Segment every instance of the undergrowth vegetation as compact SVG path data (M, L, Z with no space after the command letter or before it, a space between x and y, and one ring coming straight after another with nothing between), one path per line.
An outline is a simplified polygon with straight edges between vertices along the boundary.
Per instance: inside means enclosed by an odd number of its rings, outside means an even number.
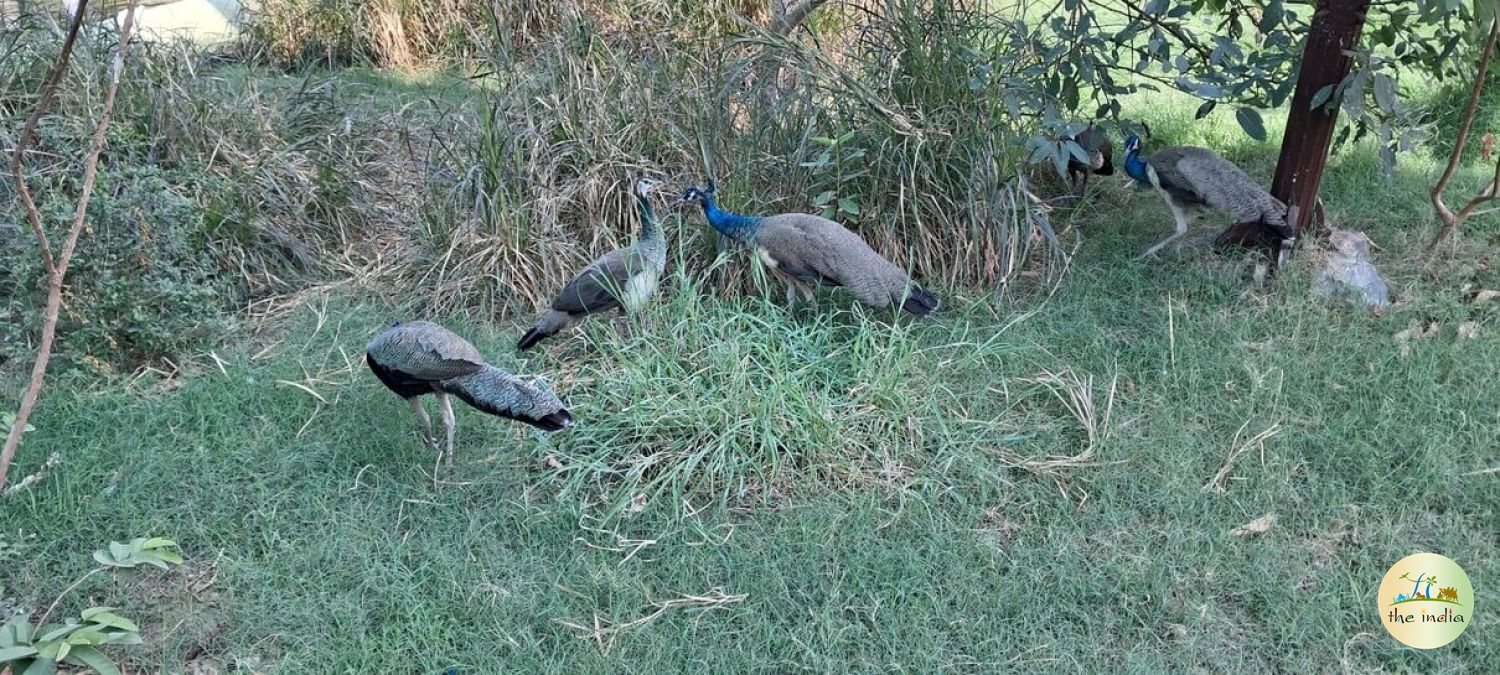
M1385 178L1375 144L1361 140L1335 156L1322 187L1332 225L1368 231L1396 303L1379 314L1310 298L1311 250L1267 288L1248 284L1249 261L1230 254L1132 258L1173 224L1159 196L1096 177L1087 200L1046 202L1062 189L1050 162L1033 165L1026 138L1059 128L1035 82L1055 65L1000 3L929 0L829 2L789 39L763 30L762 1L263 1L244 42L227 55L156 43L132 51L61 325L63 369L51 374L14 469L30 481L0 500L0 618L33 617L66 590L132 617L145 644L108 652L135 672L616 672L627 664L662 671L1335 671L1495 672L1500 650L1480 625L1446 650L1410 650L1381 634L1371 598L1389 565L1419 547L1458 559L1476 582L1495 578L1497 327L1497 217L1478 216L1443 267L1415 255L1434 222L1426 197L1440 150L1416 148ZM422 318L459 331L499 368L547 379L579 424L551 436L459 405L455 465L435 477L407 406L371 376L361 350L383 325ZM726 210L826 212L850 226L944 300L933 321L865 308L839 288L786 308L778 281L674 200L682 188L712 176ZM659 295L636 316L598 316L522 355L514 339L582 264L636 236L638 211L627 188L640 173L669 179L656 204L670 252ZM92 27L24 170L53 224L78 190L77 161L98 111L111 34ZM16 379L38 327L40 266L8 181L0 181L0 361L0 383ZM1268 184L1277 148L1245 137L1227 110L1197 120L1198 101L1148 92L1124 100L1154 127L1149 145L1209 145ZM59 46L41 25L0 35L0 147L13 147ZM189 561L169 573L92 579L82 549L144 531L171 537ZM1448 127L1463 94L1433 86L1423 111ZM1470 161L1454 189L1477 191L1492 168ZM1284 108L1263 121L1272 139L1284 130Z
M639 172L666 175L677 189L710 176L724 187L726 206L752 212L836 208L872 244L935 286L1006 288L1030 268L1043 288L1063 270L1064 250L1022 171L1027 156L1019 141L1038 127L1033 115L1000 104L1004 77L988 77L988 61L1027 65L1037 58L993 38L998 14L962 3L939 3L936 13L911 0L893 0L835 14L851 38L821 45L746 30L724 2L683 9L674 4L521 3L500 17L494 3L265 3L247 38L277 64L405 63L382 55L399 43L421 64L447 58L457 69L433 74L447 84L442 94L389 100L316 68L273 79L172 46L156 45L134 52L102 168L108 190L169 191L168 198L142 200L117 218L172 232L192 249L160 254L136 244L156 269L174 267L171 290L158 289L160 314L133 317L103 302L95 332L64 346L125 367L180 353L213 329L183 330L203 316L324 284L351 282L429 312L471 311L484 316L531 310L597 251L632 237L635 210L625 188ZM105 65L109 33L93 28L76 63L28 167L35 189L65 199ZM35 29L7 34L8 75L0 80L5 137L15 138L57 50L49 33ZM82 253L114 288L72 287L77 307L96 296L144 293L104 251L134 231L123 225L101 232ZM672 242L692 252L686 263L702 268L720 246L695 226ZM5 284L20 307L35 299L28 270L16 268ZM153 329L133 325L176 316L182 326ZM11 352L27 343L25 330L8 337ZM148 179L130 167L143 164L161 168ZM167 207L183 198L197 208ZM160 329L173 339L145 339ZM728 281L745 286L736 268Z

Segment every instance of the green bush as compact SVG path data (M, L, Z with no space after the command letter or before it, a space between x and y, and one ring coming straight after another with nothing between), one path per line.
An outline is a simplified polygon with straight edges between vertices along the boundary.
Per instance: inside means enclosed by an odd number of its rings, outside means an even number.
M203 213L190 190L201 187L199 178L164 172L151 165L102 169L88 215L88 224L66 278L65 301L58 326L60 358L78 360L91 358L114 364L131 365L181 353L221 334L229 323L223 312L232 297L232 288L202 238ZM0 323L10 327L0 338L0 358L28 358L41 325L46 291L46 273L34 245L17 241L5 255L0 277ZM69 223L74 205L72 198L57 198L38 204L48 223Z

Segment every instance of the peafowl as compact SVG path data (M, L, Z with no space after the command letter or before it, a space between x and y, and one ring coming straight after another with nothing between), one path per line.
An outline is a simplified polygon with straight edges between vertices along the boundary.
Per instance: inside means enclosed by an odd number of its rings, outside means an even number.
M630 247L612 251L600 257L576 275L554 299L550 309L519 341L517 347L523 351L576 323L587 315L617 309L634 312L648 300L656 289L666 261L666 246L661 229L650 203L649 194L660 182L643 176L634 184L634 192L642 218L642 230L638 241Z
M905 271L879 255L858 235L835 222L812 214L789 213L760 217L746 216L722 211L714 201L715 185L710 179L704 187L688 187L678 203L696 203L701 207L709 224L719 232L750 247L762 262L785 282L788 303L793 302L798 291L816 306L812 291L813 284L847 287L863 304L881 309L898 302L903 310L923 318L940 308L940 299L916 284Z
M1079 197L1084 193L1090 174L1105 175L1113 175L1114 169L1112 162L1112 143L1105 131L1091 123L1073 138L1089 156L1090 161L1085 163L1071 156L1068 163L1069 184L1073 194Z
M439 401L447 441L446 462L452 464L455 422L449 394L453 394L471 406L484 412L519 421L549 432L561 430L574 424L570 413L552 392L524 382L513 375L488 364L473 345L456 334L434 323L416 321L394 323L370 342L366 348L367 362L375 376L392 391L407 400L421 423L425 443L436 446L430 419L418 398L424 394L433 393Z
M1209 207L1232 214L1242 222L1256 222L1276 230L1282 237L1282 251L1288 251L1296 236L1286 221L1287 207L1262 188L1242 170L1210 149L1190 146L1167 147L1145 158L1140 155L1142 142L1138 135L1130 134L1125 143L1125 171L1139 186L1155 188L1167 202L1173 213L1177 227L1173 234L1149 248L1140 258L1153 255L1169 243L1183 236L1188 231L1190 210Z

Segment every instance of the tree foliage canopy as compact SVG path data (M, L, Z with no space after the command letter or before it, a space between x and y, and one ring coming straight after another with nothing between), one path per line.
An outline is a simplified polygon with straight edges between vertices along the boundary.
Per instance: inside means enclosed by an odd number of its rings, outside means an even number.
M1142 115L1122 109L1120 97L1143 90L1176 90L1200 99L1199 118L1230 108L1243 131L1259 141L1267 136L1260 111L1284 105L1291 97L1314 6L1310 1L1264 0L1060 0L1039 22L1017 17L1004 21L1008 50L1020 48L1042 55L1033 67L1013 74L1007 86L1011 103L1043 118L1053 132L1066 132L1067 119L1083 112L1127 122ZM1313 106L1339 105L1346 115L1335 142L1336 147L1373 133L1379 140L1387 170L1394 166L1396 155L1426 137L1426 120L1401 103L1403 77L1442 81L1472 73L1475 53L1496 13L1496 0L1375 0L1369 5L1365 27L1354 51L1355 66L1341 84L1316 93Z

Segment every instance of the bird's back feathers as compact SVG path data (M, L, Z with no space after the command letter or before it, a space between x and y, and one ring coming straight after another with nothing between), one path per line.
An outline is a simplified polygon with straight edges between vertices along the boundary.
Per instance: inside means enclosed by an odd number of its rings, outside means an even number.
M473 345L456 334L434 323L422 321L415 321L392 326L375 337L367 346L367 359L378 363L386 369L398 371L413 382L434 382L478 372L487 362Z
M522 381L513 375L488 364L473 345L456 334L430 322L397 323L376 336L367 346L367 363L373 372L389 389L404 398L439 392L452 393L475 408L491 414L518 420L549 431L572 425L571 417L554 393Z
M812 214L791 213L764 217L749 240L753 246L764 250L774 259L779 270L808 283L815 282L846 287L860 301L870 306L883 307L898 301L910 282L906 272L877 253L860 236L835 222Z
M1160 188L1183 206L1207 206L1233 215L1241 222L1259 222L1274 227L1285 227L1286 205L1271 195L1237 166L1207 148L1188 146L1176 146L1162 149L1149 157L1146 162L1155 172Z

